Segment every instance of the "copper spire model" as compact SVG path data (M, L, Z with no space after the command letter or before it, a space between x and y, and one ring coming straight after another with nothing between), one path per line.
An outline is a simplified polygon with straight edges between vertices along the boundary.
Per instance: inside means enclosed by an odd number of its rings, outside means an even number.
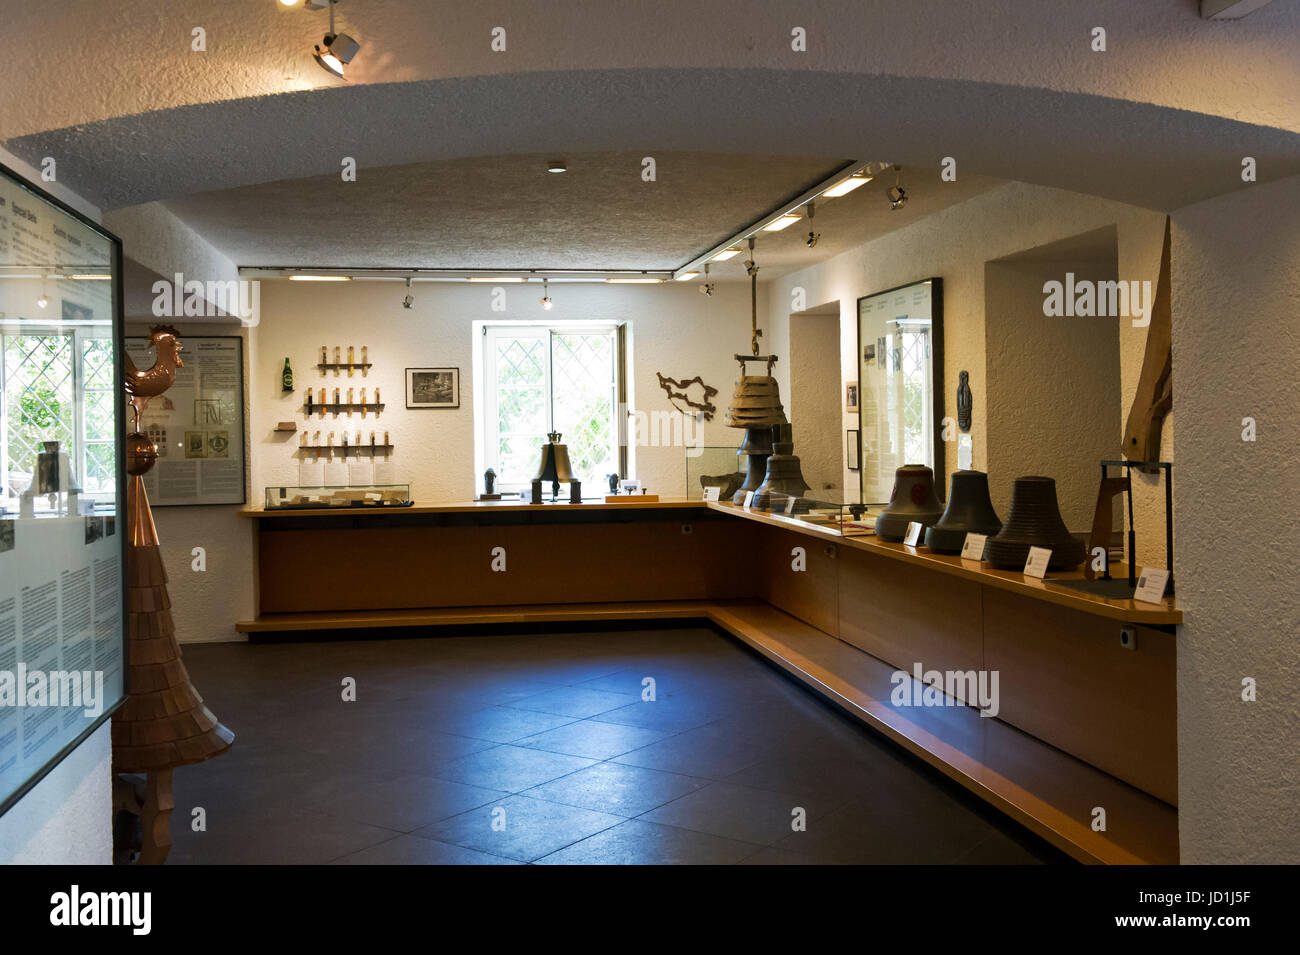
M140 815L143 825L142 864L162 864L170 851L169 820L172 807L172 770L177 767L201 762L229 750L235 737L203 704L180 658L157 536L142 478L157 460L157 447L140 431L141 417L149 399L165 392L172 385L182 348L174 328L162 325L151 328L151 342L158 352L154 367L142 371L125 355L126 388L133 411L133 431L127 438L127 563L128 697L112 720L113 773L147 773L144 799L132 798L125 784L115 786L120 806Z

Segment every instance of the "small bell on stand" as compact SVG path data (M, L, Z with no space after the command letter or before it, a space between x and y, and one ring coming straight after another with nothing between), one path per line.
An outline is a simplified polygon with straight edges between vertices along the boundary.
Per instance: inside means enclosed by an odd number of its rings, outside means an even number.
M773 425L773 454L767 458L765 479L756 492L752 502L754 509L770 510L782 502L794 499L795 503L790 513L807 510L807 502L800 500L810 487L802 477L800 460L793 452L792 428L789 423Z
M570 503L581 503L581 484L572 473L566 445L559 443L562 436L559 432L550 432L548 436L549 441L542 449L542 457L539 470L532 482L531 504L542 504L542 483L550 481L552 488L552 502L558 497L560 483L568 483L570 488Z

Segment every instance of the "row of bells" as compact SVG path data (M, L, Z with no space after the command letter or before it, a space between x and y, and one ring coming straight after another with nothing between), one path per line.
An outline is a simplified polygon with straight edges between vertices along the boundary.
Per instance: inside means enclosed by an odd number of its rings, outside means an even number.
M1050 477L1028 476L1017 478L1013 484L1010 514L1005 523L1000 520L990 500L987 475L981 471L959 470L952 475L946 508L937 498L932 469L922 465L906 465L897 469L889 506L876 518L876 535L884 540L903 541L909 524L916 521L926 527L924 545L938 553L959 554L967 532L989 535L984 557L998 569L1023 569L1030 547L1046 547L1052 551L1049 569L1064 570L1076 568L1084 559L1085 545L1070 533L1060 513L1054 480Z

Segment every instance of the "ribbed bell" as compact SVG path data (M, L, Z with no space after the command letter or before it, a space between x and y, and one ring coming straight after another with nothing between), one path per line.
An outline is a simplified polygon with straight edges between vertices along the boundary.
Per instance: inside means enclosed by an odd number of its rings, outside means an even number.
M766 460L773 453L772 434L772 427L753 427L747 429L741 445L736 452L738 456L748 456L746 479L732 497L733 504L743 505L749 492L757 492L766 474Z
M883 540L899 542L905 538L908 524L915 521L929 527L938 521L944 509L935 492L933 472L927 465L905 465L897 469L890 504L876 517L875 534Z
M927 547L936 553L960 553L966 533L993 535L1001 531L1002 523L991 504L987 473L973 470L960 470L953 473L950 483L947 507L937 523L927 529L924 540Z
M1052 478L1040 476L1017 477L1013 485L1009 516L1000 532L987 542L986 557L995 567L1012 570L1023 570L1031 546L1051 548L1052 554L1048 569L1065 570L1076 568L1084 558L1085 549L1083 543L1071 535L1059 511L1055 483Z
M732 398L725 421L726 426L736 428L768 427L778 424L784 424L787 420L780 400L778 383L775 378L768 376L753 376L743 375L736 380Z
M801 473L800 459L793 454L792 427L787 423L773 425L773 453L767 458L765 479L756 492L752 504L754 508L766 510L772 507L774 493L778 502L790 498L801 498L809 488ZM796 504L794 512L800 511L800 506ZM802 502L806 510L806 502Z

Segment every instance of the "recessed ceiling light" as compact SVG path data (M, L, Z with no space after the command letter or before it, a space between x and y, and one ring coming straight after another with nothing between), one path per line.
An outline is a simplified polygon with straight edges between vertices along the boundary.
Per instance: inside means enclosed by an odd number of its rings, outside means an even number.
M857 173L837 183L822 193L822 197L834 198L843 196L872 181L872 177L861 173Z
M697 271L687 271L677 276L675 280L678 281L688 281L697 277L701 274Z
M564 173L567 169L566 163L561 160L552 160L548 162L547 171L551 173Z
M525 281L525 278L514 276L472 276L468 278L468 282L473 283L493 283L497 284L508 283L521 283Z
M92 281L106 281L111 280L111 274L93 273L79 273L66 276L71 280Z
M654 277L612 277L605 279L608 284L662 284L663 279Z
M763 228L764 232L779 232L799 221L802 218L798 215L790 213L781 216L777 219Z
M351 281L351 277L347 276L335 275L299 274L295 274L288 277L292 281L336 282Z
M279 0L280 4L284 6L289 7L296 6L299 0Z
M729 248L713 256L713 261L726 261L741 253L741 249L737 248Z

